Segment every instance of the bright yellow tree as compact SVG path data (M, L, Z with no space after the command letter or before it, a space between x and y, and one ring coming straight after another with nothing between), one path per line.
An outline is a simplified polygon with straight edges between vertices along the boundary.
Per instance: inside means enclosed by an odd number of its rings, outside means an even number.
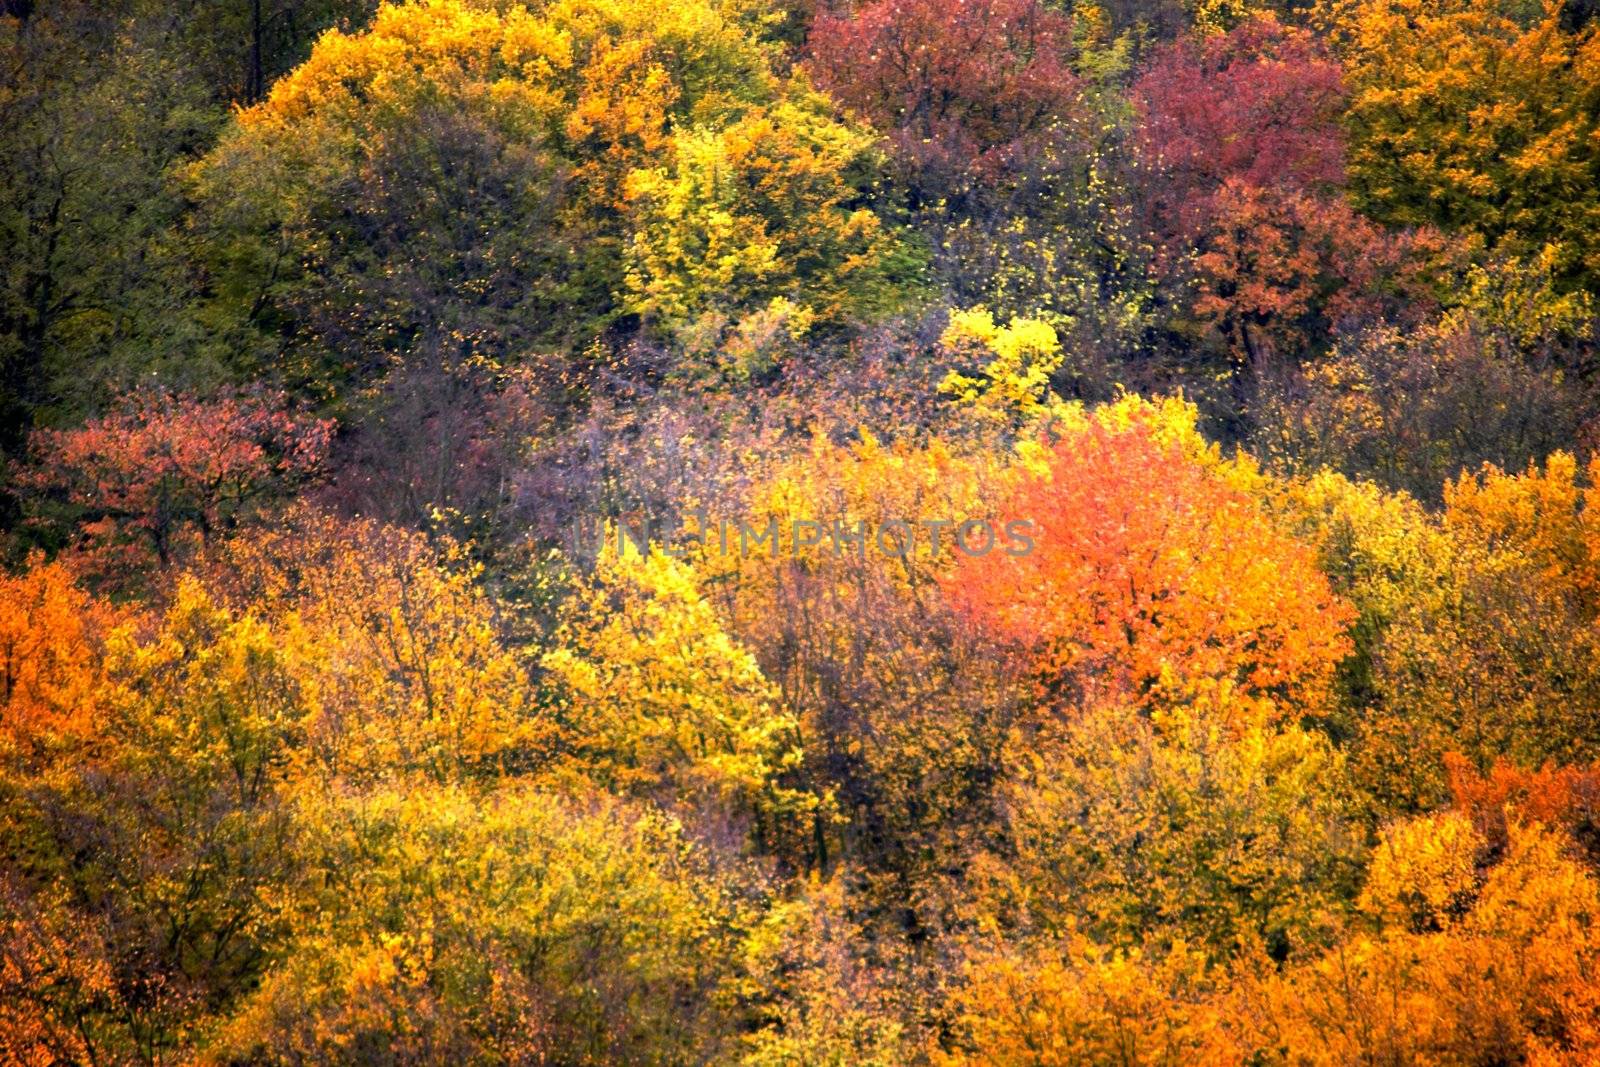
M423 772L443 781L538 765L549 753L549 727L531 711L531 688L524 661L500 642L491 603L474 581L474 568L453 549L435 550L422 535L363 520L340 520L310 509L300 509L279 526L229 543L217 579L223 596L256 612L271 628L275 645L287 657L301 694L304 741L293 756L302 773L320 779L376 780L396 770Z
M556 691L555 712L580 774L618 789L668 801L707 802L757 818L757 841L770 829L765 821L791 816L815 806L815 799L790 787L803 757L798 722L779 704L777 689L766 680L754 656L726 632L711 603L702 594L694 567L653 547L646 555L613 533L597 562L594 574L581 584L564 625L553 636L553 648L542 657L542 667Z

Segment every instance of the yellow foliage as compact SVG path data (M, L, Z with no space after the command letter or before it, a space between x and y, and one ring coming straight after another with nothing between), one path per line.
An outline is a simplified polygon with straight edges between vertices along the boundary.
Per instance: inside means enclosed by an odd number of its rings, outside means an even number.
M971 816L970 782L986 768L999 729L986 709L1005 699L1002 660L977 649L974 635L957 627L935 586L936 577L952 566L959 523L988 516L987 502L1007 472L992 456L965 454L939 441L881 440L864 431L856 442L838 445L819 433L805 450L771 465L749 491L739 521L755 536L771 537L759 545L730 520L725 543L717 524L693 550L707 596L716 602L731 631L760 657L805 748L804 776L819 803L808 825L794 826L786 843L804 864L830 870L833 857L860 847L891 849L911 863L932 863L955 825ZM859 797L852 811L840 798Z
M364 31L325 33L306 61L274 85L266 100L242 111L215 151L192 172L200 197L303 231L309 254L332 253L314 215L361 170L429 132L442 109L493 133L506 150L542 163L513 181L550 187L511 190L530 219L552 214L561 232L530 235L529 255L551 256L552 268L579 272L557 292L610 314L637 312L676 332L711 316L739 316L783 298L825 321L897 307L915 266L900 243L862 203L866 176L874 165L874 135L835 117L830 101L797 78L778 75L776 55L760 35L771 14L746 0L559 0L543 5L470 3L460 0L384 3Z
M1524 26L1497 0L1344 0L1328 5L1336 36L1343 47L1352 94L1347 119L1352 135L1350 170L1357 202L1374 217L1401 224L1431 223L1476 233L1505 254L1538 260L1558 280L1560 290L1591 289L1600 266L1595 239L1600 210L1596 199L1599 173L1600 34L1592 22L1575 33L1563 25L1562 4L1551 0Z
M1593 721L1600 712L1600 678L1591 669L1600 601L1600 545L1587 504L1595 468L1585 476L1572 456L1557 452L1541 467L1516 475L1489 468L1446 485L1444 514L1431 516L1414 499L1325 472L1287 483L1272 499L1319 548L1323 570L1360 613L1353 631L1357 653L1340 668L1345 704L1336 725L1352 737L1351 765L1377 812L1391 814L1424 810L1446 798L1443 756L1456 750L1483 768L1502 756L1532 767L1551 759L1568 764L1594 758Z
M400 779L368 792L307 795L297 813L308 844L306 878L283 908L295 934L278 962L215 1042L215 1063L255 1058L325 1062L355 1059L375 1043L410 1062L444 1065L467 1062L693 1062L716 1050L728 1023L716 1009L747 923L734 889L670 817L598 794L563 799L525 783L508 782L486 793L414 779Z
M646 556L626 542L619 553L614 530L596 564L595 574L580 585L573 608L541 664L560 692L557 712L580 771L598 781L648 796L713 802L762 814L809 809L816 800L782 785L802 761L796 721L778 706L776 689L764 678L754 656L729 636L700 590L694 568L653 547Z
M1077 402L1051 404L1040 428L1057 437L1096 428L1115 433L1136 430L1163 448L1170 448L1207 470L1235 489L1266 498L1276 483L1262 471L1253 457L1241 450L1225 456L1220 445L1206 437L1199 427L1200 408L1180 392L1152 398L1126 391L1111 402L1090 406ZM1018 457L1030 473L1041 477L1049 474L1048 439L1025 439L1017 444Z
M971 876L977 921L990 929L1019 928L1060 935L1077 929L1108 945L1131 946L1183 942L1215 962L1262 945L1299 953L1319 943L1357 849L1341 755L1322 736L1293 725L1275 725L1248 702L1186 708L1093 707L1081 711L1072 722L1015 729L1004 752L1000 797L1008 850L980 861Z
M534 718L524 664L497 637L491 606L466 564L440 557L421 536L362 520L347 523L304 509L277 528L231 541L225 552L233 596L251 605L268 622L298 684L304 707L305 747L294 756L306 773L322 777L380 778L395 769L421 770L441 780L537 761L548 753L548 725Z
M1581 290L1562 292L1556 276L1560 251L1556 245L1546 243L1523 258L1503 258L1485 265L1473 264L1467 270L1460 293L1455 294L1461 308L1452 315L1470 314L1481 322L1499 330L1526 349L1553 338L1586 334L1594 318L1593 296Z
M1580 477L1578 462L1571 454L1559 452L1548 457L1542 470L1533 467L1521 474L1511 474L1489 467L1477 475L1465 473L1446 488L1445 525L1476 547L1529 564L1551 588L1570 587L1590 598L1600 595L1600 509L1591 517L1590 496L1600 474L1600 457L1592 458Z
M1369 865L1367 879L1358 905L1374 918L1418 930L1441 926L1450 920L1453 910L1470 898L1477 885L1476 861L1485 844L1469 818L1457 812L1448 811L1396 823L1386 829Z
M287 642L254 613L231 613L194 576L181 576L159 628L151 637L132 626L121 627L107 638L107 668L113 682L109 698L116 709L116 732L133 760L155 752L188 768L227 767L232 774L231 789L240 804L250 804L282 779L293 750L303 741L311 710L305 699L307 692L292 636Z
M940 384L940 390L958 404L973 408L981 419L1005 428L1027 423L1063 403L1050 390L1051 378L1065 360L1055 329L1043 320L1014 317L1006 327L997 325L988 309L980 308L953 311L939 343L952 352L979 364L977 379L952 369Z
M678 330L704 316L755 305L780 295L821 321L838 322L847 312L890 307L895 299L882 267L894 253L893 242L873 212L851 205L860 195L846 177L866 159L875 140L870 134L833 121L824 98L798 89L766 109L753 110L721 129L694 127L675 132L659 166L632 171L625 182L624 199L638 221L627 253L626 307Z
M1501 757L1525 765L1588 762L1598 753L1595 724L1600 721L1600 676L1591 667L1600 648L1595 621L1600 612L1600 544L1590 512L1588 482L1572 456L1557 452L1541 467L1514 476L1490 467L1446 486L1446 508L1435 529L1416 541L1437 558L1418 567L1406 588L1396 586L1398 604L1373 653L1371 685L1382 702L1381 713L1367 717L1362 728L1378 793L1398 811L1430 806L1445 797L1442 757L1455 750L1482 768Z
M1358 644L1364 631L1378 631L1407 606L1438 601L1454 560L1450 540L1415 499L1404 493L1390 493L1369 482L1355 481L1333 471L1322 470L1307 477L1279 483L1270 499L1308 540L1319 548L1322 566L1339 592L1351 599L1363 616L1357 626Z
M861 960L860 947L872 934L850 918L847 896L839 879L823 882L811 878L792 899L776 902L752 929L744 945L744 995L761 1009L762 1022L746 1039L740 1067L898 1067L912 1059L916 1050L906 1026L884 986L885 971Z
M701 574L737 633L765 633L785 611L778 604L788 591L786 581L798 569L815 576L834 604L861 595L863 582L882 583L908 599L951 565L956 524L965 519L985 517L994 493L1008 476L1005 466L986 456L962 453L937 438L922 444L904 438L885 443L864 428L855 442L838 445L819 432L804 450L771 465L751 489L740 516L708 516L710 524L693 548ZM925 520L941 521L938 552ZM911 528L908 540L898 522Z

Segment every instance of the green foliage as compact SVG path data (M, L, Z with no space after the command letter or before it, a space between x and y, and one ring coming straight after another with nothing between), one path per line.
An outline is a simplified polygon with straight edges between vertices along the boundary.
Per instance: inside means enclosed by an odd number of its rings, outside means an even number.
M183 208L167 173L202 149L222 120L190 66L155 24L124 23L111 14L67 2L23 24L0 18L0 112L0 149L8 163L0 189L0 450L20 452L21 437L35 418L69 419L110 391L159 369L198 384L216 380L227 352L192 314L195 301L188 246L180 228Z

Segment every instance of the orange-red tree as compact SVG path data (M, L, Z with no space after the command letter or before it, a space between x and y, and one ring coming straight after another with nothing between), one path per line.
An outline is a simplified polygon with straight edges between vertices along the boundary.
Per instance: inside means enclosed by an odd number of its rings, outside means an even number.
M192 530L204 537L235 525L259 502L289 490L315 473L324 460L333 424L289 410L282 395L251 391L206 400L192 395L143 390L130 395L114 410L75 429L39 431L32 441L36 466L24 476L27 487L59 496L79 510L82 534L89 547L129 566L153 556L163 565L169 562L180 534Z
M1152 424L1136 419L1122 426L1098 418L1068 431L999 507L1004 520L1033 520L1035 546L1023 555L998 550L966 560L951 580L951 593L996 632L1027 651L1046 690L1062 699L1120 698L1146 702L1235 688L1239 695L1306 707L1321 703L1336 664L1350 647L1344 632L1351 610L1331 592L1311 553L1275 524L1234 476L1243 470L1156 434Z
M102 639L114 616L111 609L79 588L69 570L59 563L45 564L35 559L27 570L15 576L0 574L0 761L34 755L61 742L84 739L92 735L102 673Z

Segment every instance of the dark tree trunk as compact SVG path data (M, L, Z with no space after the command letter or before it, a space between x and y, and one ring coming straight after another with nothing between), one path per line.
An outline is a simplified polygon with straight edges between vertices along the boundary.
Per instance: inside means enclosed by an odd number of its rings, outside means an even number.
M253 103L260 100L264 93L264 77L262 53L262 41L263 23L261 5L261 0L251 0L251 44L250 65L247 92L247 101Z

